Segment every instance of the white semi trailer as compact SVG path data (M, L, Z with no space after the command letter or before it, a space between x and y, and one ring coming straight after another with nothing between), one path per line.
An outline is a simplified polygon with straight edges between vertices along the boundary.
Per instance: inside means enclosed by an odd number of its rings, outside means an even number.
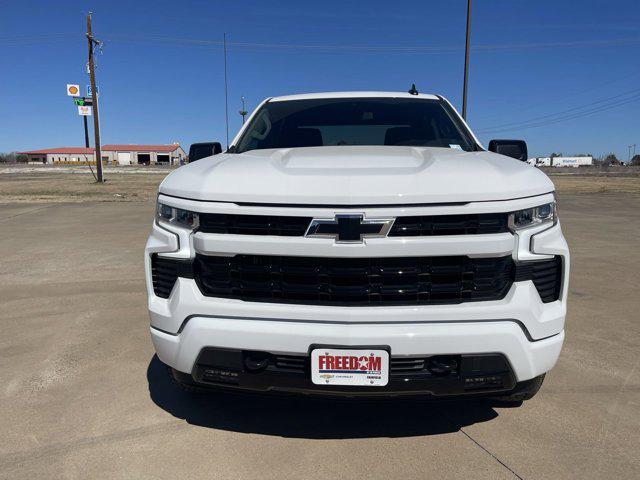
M555 167L572 167L589 166L593 165L593 157L589 156L581 156L579 157L554 157L551 164Z
M540 167L545 166L551 166L551 158L549 157L536 157L528 159L528 163L534 166Z

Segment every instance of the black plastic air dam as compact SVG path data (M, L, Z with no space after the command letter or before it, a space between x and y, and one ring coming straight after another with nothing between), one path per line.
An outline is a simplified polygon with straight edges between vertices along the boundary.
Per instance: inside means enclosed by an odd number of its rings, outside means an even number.
M506 358L501 354L445 355L417 357L391 357L389 384L383 387L351 387L315 385L311 382L309 356L280 355L263 352L213 348L202 349L191 375L173 371L181 380L205 386L255 391L285 391L311 394L349 396L374 395L418 395L453 396L491 394L510 391L516 386L515 376ZM255 370L248 366L255 365L252 360L259 360L267 365ZM431 371L435 363L441 368L437 371ZM454 367L450 370L442 370L443 365Z

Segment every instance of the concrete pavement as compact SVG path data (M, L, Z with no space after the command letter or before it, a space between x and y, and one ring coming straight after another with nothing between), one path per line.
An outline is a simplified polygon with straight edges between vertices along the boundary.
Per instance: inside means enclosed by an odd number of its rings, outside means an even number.
M636 293L640 267L640 218L637 195L568 195L560 198L560 217L572 251L571 288L566 342L559 364L548 376L539 396L517 409L478 403L433 403L417 401L331 401L293 397L262 397L226 394L192 398L176 389L155 357L149 335L141 255L154 211L151 203L0 204L0 242L3 254L0 271L0 413L0 478L226 478L319 478L422 478L631 479L640 476L640 301Z

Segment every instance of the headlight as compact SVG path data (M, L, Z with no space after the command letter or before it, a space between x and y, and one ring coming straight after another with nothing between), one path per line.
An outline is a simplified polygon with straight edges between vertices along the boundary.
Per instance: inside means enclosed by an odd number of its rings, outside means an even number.
M199 226L199 218L198 213L178 208L172 207L158 202L156 212L156 220L158 224L167 224L174 225L194 230Z
M557 224L557 210L555 201L539 206L514 212L509 215L509 227L512 232L539 225L548 224L551 226Z

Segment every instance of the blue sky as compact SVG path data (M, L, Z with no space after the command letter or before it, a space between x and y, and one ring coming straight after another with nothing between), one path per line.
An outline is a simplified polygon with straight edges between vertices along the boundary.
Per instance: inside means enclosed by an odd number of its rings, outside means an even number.
M103 54L98 56L97 80L101 91L101 118L103 143L183 143L224 139L224 90L222 36L227 31L229 79L230 129L233 134L240 125L240 96L245 95L250 110L268 95L335 90L407 90L414 81L420 91L443 94L459 109L461 101L466 1L429 2L347 1L127 1L1 1L0 9L0 152L83 144L82 122L65 91L66 82L86 85L85 12L94 11L94 36L104 40ZM471 125L485 144L492 138L524 138L532 155L613 152L626 161L629 144L637 143L640 153L640 1L580 1L580 8L568 1L475 0L474 4L468 116Z

